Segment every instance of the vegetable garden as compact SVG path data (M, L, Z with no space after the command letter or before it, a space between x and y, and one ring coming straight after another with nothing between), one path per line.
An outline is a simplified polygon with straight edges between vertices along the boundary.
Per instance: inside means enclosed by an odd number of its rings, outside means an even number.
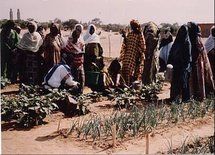
M63 91L53 90L45 94L41 88L23 85L20 88L19 92L17 94L1 95L1 116L2 126L6 123L13 121L16 125L12 126L13 130L24 129L35 130L40 127L46 126L45 121L47 117L59 113L59 110L64 113L64 117L59 120L54 120L57 124L56 127L49 132L51 135L51 132L55 133L55 137L61 137L68 143L75 141L79 141L81 144L85 142L95 150L94 148L100 149L102 153L120 153L120 151L116 149L124 146L127 141L141 139L145 140L143 152L141 153L152 153L149 151L150 145L150 139L156 136L157 131L181 124L189 124L194 121L200 121L208 117L213 118L215 108L213 95L202 102L198 102L193 100L187 103L178 104L176 103L169 103L164 100L159 99L158 95L163 87L164 83L162 81L148 86L144 86L139 90L131 88L117 89L112 89L108 90L108 95L103 96L103 94L95 92L88 93L75 96L70 93L70 91L62 90ZM214 153L214 134L206 137L196 137L193 141L188 138L180 139L183 141L181 146L173 147L172 141L166 141L167 143L166 149L163 151L154 153ZM102 103L104 110L93 111L90 107L92 107L97 103ZM66 116L70 118L65 129L62 126L62 122L66 117ZM103 102L107 102L112 106L107 108ZM4 147L4 137L2 142ZM60 141L63 139L54 139ZM4 128L2 127L3 132L4 134ZM78 149L85 149L81 147Z

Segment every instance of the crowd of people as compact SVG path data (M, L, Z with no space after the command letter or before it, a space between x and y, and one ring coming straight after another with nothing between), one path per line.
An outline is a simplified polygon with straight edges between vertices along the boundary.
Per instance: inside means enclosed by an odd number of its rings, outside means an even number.
M43 27L33 21L29 21L27 25L28 31L22 36L20 36L20 27L15 25L13 21L9 20L2 26L1 35L1 74L2 78L6 77L13 83L17 82L29 84L36 85L42 85L45 89L60 88L73 88L75 93L83 93L84 87L87 86L96 91L102 91L109 87L130 87L134 81L139 81L146 86L156 81L157 73L162 72L166 72L167 66L171 64L173 67L173 75L171 80L170 99L173 102L180 102L181 98L183 102L189 101L192 97L197 100L201 101L214 92L214 55L215 27L211 27L211 33L204 45L201 38L201 30L197 23L189 22L181 26L178 31L174 40L170 27L161 30L154 22L148 22L143 28L137 20L130 20L130 32L122 31L123 42L120 53L120 57L112 61L109 67L105 66L102 46L94 24L89 24L85 34L82 24L76 24L70 35L66 41L62 38L60 25L56 23L50 24L50 33L45 36Z

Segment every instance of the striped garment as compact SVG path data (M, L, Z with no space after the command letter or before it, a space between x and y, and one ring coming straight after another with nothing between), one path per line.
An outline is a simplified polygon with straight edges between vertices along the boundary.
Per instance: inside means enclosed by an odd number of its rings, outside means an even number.
M68 57L68 59L71 59L67 62L70 62L69 66L72 67L79 68L82 64L83 66L84 60L84 52L82 51L84 46L81 42L76 42L78 43L74 44L69 41L68 40L67 44L64 49L65 50Z
M141 80L142 76L143 69L144 65L144 60L145 54L144 54L146 49L145 42L144 38L142 34L137 34L133 32L129 32L126 38L126 40L125 45L121 45L123 46L122 52L121 50L122 69L122 76L124 79L127 85L131 85L132 82L136 80Z

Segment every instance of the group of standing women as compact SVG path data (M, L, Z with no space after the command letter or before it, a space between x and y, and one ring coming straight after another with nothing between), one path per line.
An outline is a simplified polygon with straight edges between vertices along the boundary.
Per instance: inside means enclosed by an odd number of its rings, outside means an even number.
M165 72L167 65L170 64L173 66L173 74L171 82L170 95L170 100L173 102L179 102L182 95L182 102L185 102L193 98L201 101L212 93L214 94L214 46L214 26L211 30L211 34L204 47L201 37L201 31L199 26L195 22L190 22L181 26L178 31L174 42L170 29L166 29L161 33L156 24L152 22L147 23L144 28L143 33L142 32L140 24L135 20L130 21L131 31L127 35L123 34L124 38L120 58L122 65L121 73L126 85L130 86L136 79L147 85L156 81L156 74L159 72Z
M196 23L192 22L188 22L186 25L182 25L179 29L177 35L171 48L169 57L168 62L173 65L173 75L171 84L170 97L171 101L175 101L178 102L182 93L182 101L187 102L192 96L195 100L199 100L201 101L207 97L210 93L214 93L215 88L214 87L214 83L213 74L211 68L214 64L210 64L207 53L203 44L201 36L201 29Z
M156 81L156 76L158 72L165 72L167 64L173 65L173 76L171 81L170 96L171 101L179 101L181 94L184 102L189 101L192 95L194 99L202 100L208 96L211 92L214 93L214 48L215 28L211 27L211 34L206 42L205 46L202 44L200 27L195 22L189 22L181 26L178 31L174 42L170 29L166 29L161 31L155 23L149 21L145 26L143 31L141 26L137 20L131 20L130 23L131 30L127 34L123 33L124 38L119 59L122 65L119 72L125 85L130 86L135 81L141 81L145 86ZM80 92L82 92L86 83L85 79L89 79L88 71L102 72L105 73L104 69L103 50L100 43L100 39L96 32L96 27L92 23L88 26L86 34L83 36L83 26L80 24L76 24L74 29L66 42L62 37L59 24L53 23L50 27L50 33L45 36L40 29L37 33L37 24L32 21L27 24L28 32L24 34L22 38L18 39L15 32L12 31L14 25L9 21L1 33L1 39L4 43L1 48L3 49L2 56L5 56L2 62L2 68L6 64L4 60L7 60L7 54L17 48L18 58L18 64L13 66L19 71L19 77L21 82L31 83L34 77L33 84L41 84L42 80L45 75L55 64L59 64L63 58L71 70L74 80L79 82L81 86ZM99 77L99 81L106 81L113 84L112 80L105 77L106 73ZM97 90L104 87L105 83L101 82L103 85L91 86L92 89ZM9 60L7 61L7 73L13 68ZM12 76L11 72L8 76Z
M86 34L83 37L83 26L80 24L76 24L71 34L66 41L61 35L60 25L56 23L52 23L50 26L50 33L44 36L43 29L38 29L37 25L34 21L30 21L27 25L28 31L23 36L20 40L16 40L15 32L12 30L14 26L14 22L8 22L5 26L1 33L1 43L3 42L6 44L2 44L1 50L4 55L4 53L8 54L14 49L16 49L16 56L18 60L16 65L12 66L9 64L7 64L7 72L9 72L12 67L16 68L19 73L19 79L21 83L31 84L35 85L38 84L42 84L44 77L53 66L63 61L71 68L71 73L75 80L79 82L81 86L80 90L82 93L85 83L85 71L90 71L96 66L98 72L102 71L104 67L103 54L103 50L100 43L100 39L96 32L96 28L95 25L91 24L88 27ZM10 50L6 43L11 43ZM2 68L4 67L6 63L2 63ZM6 60L6 56L1 59ZM2 69L2 77L4 70ZM6 51L7 47L9 49ZM9 40L8 38L12 38ZM2 38L6 39L4 40Z

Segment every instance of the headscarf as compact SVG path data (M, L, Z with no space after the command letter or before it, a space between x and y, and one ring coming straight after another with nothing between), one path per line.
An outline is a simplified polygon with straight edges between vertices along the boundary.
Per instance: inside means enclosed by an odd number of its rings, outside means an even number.
M37 25L35 22L31 21L27 24L31 24L34 25L35 29L36 30L32 33L28 32L24 34L19 44L18 43L18 48L22 49L23 50L34 52L37 52L38 51L40 46L42 45L43 41L41 36L37 31L36 33Z
M186 68L189 72L191 68L189 67L188 69L188 66L191 62L192 61L191 52L191 45L189 37L189 33L187 25L182 25L179 29L174 42L170 51L169 60L168 58L168 63L171 64L175 67L183 69Z
M215 31L215 26L212 26L210 30L210 36L208 38L205 43L205 48L207 52L207 53L211 51L211 50L215 48L214 41L215 43L215 36L212 35L212 31Z
M138 20L132 19L130 22L130 24L131 28L134 33L141 33L141 27Z
M144 29L143 34L144 32L144 36L146 43L146 52L145 54L147 58L149 56L150 57L154 55L155 53L153 52L157 51L158 39L159 35L158 37L159 31L158 26L154 23L152 22L148 22L150 23L147 23Z
M74 30L77 30L77 27L80 26L81 28L80 36L78 40L82 43L84 44L83 33L83 29L84 29L82 24L76 24L74 28ZM72 33L71 34L72 36Z
M171 33L171 29L172 28L168 27L160 31L164 31L162 32L165 34L161 35L161 39L159 47L160 51L159 57L165 62L166 65L168 60L170 50L172 46L173 42L173 38Z
M50 27L50 33L52 34L57 33L57 34L61 35L60 24L56 23L52 23ZM55 32L55 30L56 28L58 32ZM56 34L54 35L58 36Z
M199 25L197 23L193 22L188 22L187 25L188 25L189 33L190 40L192 44L196 42L196 38L199 36L201 36L201 29Z
M153 22L149 22L149 24L148 22L144 28L144 32L143 32L145 37L148 35L146 34L150 34L157 38L158 38L159 30L157 25Z
M200 53L204 51L204 47L201 40L201 30L199 25L194 22L188 22L189 35L190 41L192 46L191 49L192 53L192 57L193 65L197 60L198 58Z
M73 30L71 35L68 39L65 47L63 48L68 52L70 52L70 49L72 49L72 47L76 49L76 54L83 54L84 53L83 49L83 45L84 46L82 42L79 41L79 38L76 43L74 43L72 42L75 35L76 37L77 35L77 31Z
M161 35L161 39L159 49L160 49L165 46L172 42L173 42L173 38L171 33L171 29L168 27L163 30L164 32L163 33L165 34Z
M87 29L87 31L84 37L84 40L85 44L92 43L100 43L100 39L98 35L96 33L96 26L94 24L90 24ZM91 26L93 26L95 30L95 31L91 36L90 32L89 34Z
M83 25L81 24L76 24L74 27L75 31L79 25L81 28L81 34L83 31Z

